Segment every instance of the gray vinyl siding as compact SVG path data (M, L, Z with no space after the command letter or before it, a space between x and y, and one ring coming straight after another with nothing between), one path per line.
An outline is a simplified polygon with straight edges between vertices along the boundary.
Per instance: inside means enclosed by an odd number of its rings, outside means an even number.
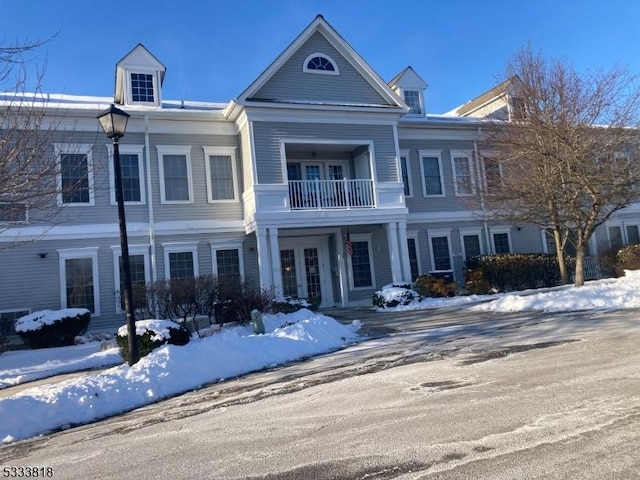
M238 192L238 202L208 203L205 162L203 146L225 146L238 147L238 140L236 136L173 135L157 135L151 134L150 138L152 198L154 203L154 218L156 222L170 221L231 220L242 220L242 211L241 192ZM164 180L160 178L158 151L155 145L177 145L192 146L190 151L193 192L192 199L194 203L168 204L161 204L160 182ZM236 167L239 176L242 171L242 167L240 163L241 156L238 148L236 156Z
M307 139L311 145L314 141L330 139L336 141L373 141L377 179L380 182L391 182L398 181L395 144L392 126L376 125L326 124L255 122L253 125L258 183L265 184L278 184L284 182L280 148L280 140L284 138Z
M542 238L539 227L532 225L523 225L519 226L511 227L511 231L510 231L512 243L512 249L513 253L536 253L543 252Z
M473 174L475 181L475 195L469 196L455 196L454 177L451 159L451 150L463 150L473 152L473 143L466 141L442 141L400 140L400 151L409 151L409 165L411 176L412 198L406 198L406 204L411 213L422 212L461 211L479 208L479 190L481 182L477 175L478 169L475 159L473 159ZM424 197L423 192L423 181L420 163L422 161L418 153L422 150L440 151L441 167L444 179L444 197Z
M252 98L259 100L263 100L327 102L337 104L363 104L378 105L389 104L378 93L344 58L320 33L315 33L274 75ZM338 67L339 75L308 73L303 72L303 65L306 58L313 53L322 53L332 58Z

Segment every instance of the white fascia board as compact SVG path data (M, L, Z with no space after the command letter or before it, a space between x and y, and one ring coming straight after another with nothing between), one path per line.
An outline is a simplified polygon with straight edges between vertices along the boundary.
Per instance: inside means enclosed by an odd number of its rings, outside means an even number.
M266 110L264 109L256 110L246 109L247 115L250 121L261 121L295 123L312 123L335 124L389 125L393 126L397 125L398 116L385 111L386 115L379 114L374 117L368 112L344 111L336 114L335 109L329 110L318 110L312 111L306 110L302 115L299 111L291 110Z

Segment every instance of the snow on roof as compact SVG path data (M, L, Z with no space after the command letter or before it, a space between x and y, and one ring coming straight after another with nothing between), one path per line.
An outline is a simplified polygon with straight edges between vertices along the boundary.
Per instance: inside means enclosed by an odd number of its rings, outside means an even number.
M56 94L33 92L0 92L0 105L5 104L13 103L17 101L32 102L42 102L45 107L50 108L68 108L94 110L104 109L114 102L113 97L86 96L78 95ZM136 111L186 110L193 111L221 111L228 106L228 103L222 103L176 100L163 100L161 108L138 105L126 105L127 112Z

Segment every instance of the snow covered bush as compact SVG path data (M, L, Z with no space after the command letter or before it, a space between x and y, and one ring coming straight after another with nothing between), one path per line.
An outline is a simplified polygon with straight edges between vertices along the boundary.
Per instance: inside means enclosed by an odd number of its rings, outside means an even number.
M160 320L153 319L149 320L135 321L137 342L138 357L141 358L147 355L155 349L165 344L184 345L188 343L190 339L190 333L179 324L170 320ZM128 348L128 336L127 325L118 328L116 340L123 358L127 363L129 361Z
M393 283L384 286L381 290L377 291L373 294L373 305L380 308L391 308L400 305L407 305L415 301L420 301L420 295L412 289L410 285L406 283Z
M67 346L74 344L75 337L86 332L90 319L90 311L82 308L70 308L55 311L47 310L40 311L21 317L16 321L15 330L25 343L32 348L41 348Z

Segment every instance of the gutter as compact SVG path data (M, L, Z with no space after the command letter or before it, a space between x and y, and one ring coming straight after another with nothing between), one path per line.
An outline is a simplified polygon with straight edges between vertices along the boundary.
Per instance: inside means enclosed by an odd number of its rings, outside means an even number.
M153 282L157 281L157 267L156 256L155 235L154 212L153 210L151 168L150 148L149 129L149 118L148 114L144 114L144 121L145 154L145 166L147 173L146 177L147 189L147 198L148 220L149 230L150 252L150 261L151 279Z

